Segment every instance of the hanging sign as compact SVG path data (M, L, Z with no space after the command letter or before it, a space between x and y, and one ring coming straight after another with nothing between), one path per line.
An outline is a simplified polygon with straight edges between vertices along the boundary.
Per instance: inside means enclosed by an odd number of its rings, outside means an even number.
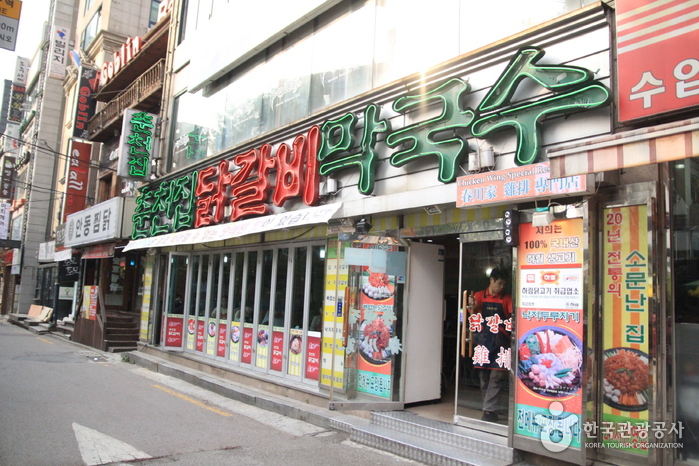
M13 84L11 90L11 96L9 110L7 118L7 122L21 123L23 118L23 106L25 98L26 89L23 85Z
M119 160L117 168L117 176L140 181L150 181L151 161L158 156L158 146L154 131L161 121L157 115L128 108L124 112L119 150Z
M647 442L652 442L654 433L649 432L649 416L648 407L652 392L649 367L649 340L651 336L651 328L649 324L649 301L652 296L652 281L648 241L647 205L607 208L603 213L603 318L603 425L612 427L597 434L608 448L615 448L642 455L648 456Z
M96 105L96 101L93 96L97 89L97 85L99 78L99 74L98 70L87 67L80 67L80 76L78 90L76 97L74 121L72 137L76 138L85 139L89 138L88 124L89 120L95 115Z
M5 155L2 159L2 170L0 174L0 199L12 199L13 189L13 181L15 170L16 157Z
M22 4L22 1L18 0L5 0L0 3L0 48L6 49L11 51L15 51L17 37Z
M60 80L65 79L67 54L69 37L68 28L54 24L51 33L49 72L49 76Z
M518 354L516 369L516 401L515 434L543 441L552 417L564 426L559 446L581 449L583 362L584 351L583 324L583 296L584 292L583 273L584 231L582 219L569 219L554 222L546 226L535 227L530 223L520 225L520 240L518 250L518 292L516 319Z
M67 161L68 167L68 171L63 221L65 222L68 215L84 210L86 197L92 145L71 139L69 152L70 156Z

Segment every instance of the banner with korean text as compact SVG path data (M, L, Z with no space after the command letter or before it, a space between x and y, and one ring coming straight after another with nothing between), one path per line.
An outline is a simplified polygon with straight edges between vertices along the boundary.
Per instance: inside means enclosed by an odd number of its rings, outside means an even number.
M515 434L541 440L548 421L555 415L564 425L560 444L572 448L581 448L582 389L584 344L583 333L583 312L584 282L583 269L584 237L583 218L554 221L550 225L536 227L529 223L520 225L520 240L518 250L518 302L516 326L517 332L518 358L516 370L516 411Z
M648 442L648 404L651 387L649 383L649 300L652 295L652 278L650 272L647 209L646 205L606 208L603 213L603 297L603 431L595 434L608 446L643 455L648 455L647 447L638 444Z

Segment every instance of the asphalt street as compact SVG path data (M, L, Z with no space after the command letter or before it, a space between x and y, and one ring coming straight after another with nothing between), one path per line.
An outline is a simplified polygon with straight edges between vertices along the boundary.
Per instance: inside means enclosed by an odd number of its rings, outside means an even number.
M231 400L182 381L123 362L120 354L105 353L49 335L38 335L1 320L0 325L0 466L67 466L136 463L140 465L317 465L332 466L368 464L377 465L417 463L350 442L345 433L325 429Z

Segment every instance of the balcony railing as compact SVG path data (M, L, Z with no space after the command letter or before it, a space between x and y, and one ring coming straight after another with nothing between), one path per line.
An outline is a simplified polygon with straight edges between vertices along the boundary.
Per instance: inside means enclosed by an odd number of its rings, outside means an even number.
M122 116L125 109L131 108L140 103L155 92L162 88L163 84L165 64L165 59L161 59L154 65L144 73L114 99L108 102L101 111L96 114L88 123L89 138L92 139Z

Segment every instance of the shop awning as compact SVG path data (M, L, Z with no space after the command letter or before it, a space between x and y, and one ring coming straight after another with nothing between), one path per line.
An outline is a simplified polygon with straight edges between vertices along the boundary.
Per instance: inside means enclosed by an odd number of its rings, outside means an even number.
M550 178L560 178L571 176L653 164L699 156L699 118L625 132L595 139L579 144L549 150L548 155L551 167Z
M220 241L232 238L275 230L325 223L338 211L342 203L335 203L296 211L292 211L208 227L200 228L130 241L124 249L125 251L136 249L164 247Z

